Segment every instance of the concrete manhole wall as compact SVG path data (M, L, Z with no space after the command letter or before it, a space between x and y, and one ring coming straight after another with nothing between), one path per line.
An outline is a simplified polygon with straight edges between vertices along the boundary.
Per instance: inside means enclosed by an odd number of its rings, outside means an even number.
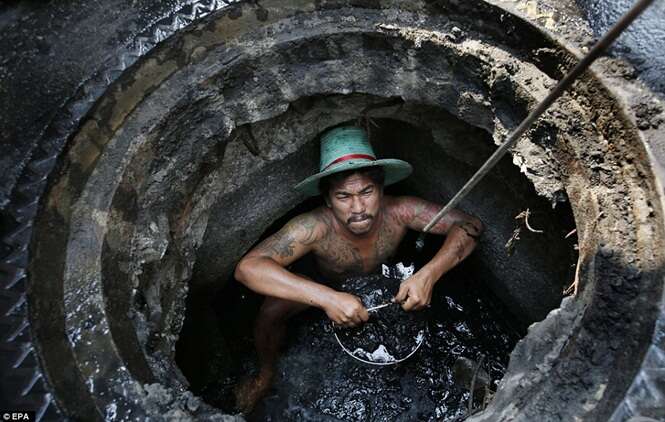
M206 300L230 274L236 261L274 221L302 201L290 187L316 169L316 136L327 127L365 114L378 124L372 131L379 151L410 160L418 169L405 189L440 202L450 197L572 64L584 29L574 18L543 6L535 15L519 3L367 1L265 2L258 4L192 3L177 12L132 39L135 57L119 70L95 73L53 120L17 187L10 209L16 222L4 239L9 248L3 262L12 303L13 344L21 344L16 367L33 365L35 377L44 376L45 391L25 389L24 397L47 404L54 398L62 414L82 419L129 419L146 416L227 418L186 391L188 382L174 363L175 343L181 331L187 294ZM512 156L461 206L484 219L489 230L473 261L489 278L492 289L524 323L538 321L512 354L510 366L493 403L477 420L552 419L608 420L621 404L649 348L660 311L663 274L663 212L656 145L664 139L659 102L636 82L627 80L628 64L606 58L557 103L512 151ZM546 230L543 236L526 236L512 257L503 248L513 229L515 214L529 206ZM571 250L560 234L570 223L551 210L550 205L573 210L579 248L577 271L570 272ZM577 277L580 291L560 303L562 290ZM564 33L556 43L547 33L559 23ZM21 398L6 381L2 391L20 403ZM624 407L618 417L641 411Z

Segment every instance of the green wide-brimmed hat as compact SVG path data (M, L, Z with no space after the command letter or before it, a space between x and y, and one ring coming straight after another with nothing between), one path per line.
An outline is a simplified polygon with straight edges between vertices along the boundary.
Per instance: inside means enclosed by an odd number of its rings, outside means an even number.
M320 172L303 180L294 187L298 191L307 196L314 196L320 194L319 187L319 181L324 177L339 172L367 167L380 166L384 168L385 176L384 185L389 185L404 179L412 173L412 166L407 162L397 159L377 159L365 132L362 128L351 126L333 128L324 134L321 139L320 164Z

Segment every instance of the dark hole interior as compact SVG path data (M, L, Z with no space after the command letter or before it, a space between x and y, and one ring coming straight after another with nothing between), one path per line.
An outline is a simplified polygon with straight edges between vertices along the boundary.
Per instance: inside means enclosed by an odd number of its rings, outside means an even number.
M322 311L312 309L292 318L278 367L278 375L270 392L248 419L253 420L451 420L467 413L473 373L477 370L473 408L482 408L491 398L506 369L510 352L532 322L516 316L516 312L492 292L486 279L491 276L479 258L472 256L445 275L435 288L431 308L425 311L429 331L424 344L409 360L393 366L376 367L359 363L344 353L333 337L329 321ZM211 301L216 314L208 319L197 317L202 297L210 293L189 293L186 318L176 349L176 361L191 384L190 389L210 404L227 412L235 412L233 389L237 383L256 371L257 365L252 335L254 320L263 299L234 280L220 280L221 288ZM439 147L431 143L431 134L406 123L388 119L377 119L372 135L388 140L378 148L379 156L404 157L403 137L409 135L420 156L405 157L420 164L420 172L448 166L458 175L433 199L443 203L451 190L474 171L468 164L442 154ZM554 221L558 232L574 224L568 203L559 204L553 211L548 201L539 196L508 158L504 158L493 176L506 180L510 195L537 203L533 219L544 224ZM414 264L416 271L434 255L443 242L443 237L429 235L424 250L419 253L415 251L416 232L408 232L391 263ZM264 232L259 241L278 230L291 218L323 204L322 199L314 198L300 204L277 220ZM386 188L386 195L414 195L414 183L402 182ZM560 262L561 274L570 274L569 264L573 259L572 237L566 241L566 250L552 253L569 254ZM203 356L192 343L207 338L217 343L211 348L216 351ZM493 148L489 142L487 148L479 148L473 153L489 156ZM511 208L505 212L515 215L522 205L509 203ZM469 200L484 201L481 187ZM484 137L484 132L469 127L472 136ZM510 237L510 229L503 228L504 241ZM491 179L486 183L493 188Z
M488 393L476 388L475 406L489 398L504 373L510 352L519 338L524 334L519 323L486 287L481 279L469 276L467 264L463 263L445 275L445 281L436 286L431 310L425 311L429 334L422 348L410 359L393 367L377 368L356 362L335 343L327 317L320 310L312 309L296 317L291 321L279 368L279 375L271 391L251 416L249 420L322 420L326 418L348 420L392 420L396 417L423 420L438 420L444 413L448 417L464 414L467 408L471 374L484 355L481 372L489 374ZM234 280L229 280L214 299L218 327L223 333L224 346L209 366L217 381L205 384L192 384L191 390L209 403L227 412L234 412L233 389L237 382L256 370L257 365L252 336L254 320L263 298ZM392 263L415 264L416 270L432 257L441 245L444 238L429 235L423 252L419 253L414 249L417 233L411 232L405 237ZM321 201L314 199L301 204L278 220L267 230L261 239L281 228L290 218L320 205ZM400 185L386 188L386 194L400 194ZM177 363L193 358L177 353ZM184 324L193 323L188 318Z

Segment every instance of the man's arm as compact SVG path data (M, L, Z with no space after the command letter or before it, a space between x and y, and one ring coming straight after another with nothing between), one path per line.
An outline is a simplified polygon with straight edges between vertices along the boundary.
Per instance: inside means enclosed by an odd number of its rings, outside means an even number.
M468 256L476 246L478 238L484 229L482 222L477 218L455 209L445 215L428 233L446 235L445 241L435 256L413 276L403 282L395 300L401 303L405 310L416 310L421 309L429 305L434 284L447 272ZM441 209L440 205L415 197L400 197L398 201L398 212L404 223L408 228L422 232L424 228Z
M313 245L325 235L325 226L313 211L296 217L287 223L281 230L265 239L243 257L236 267L234 277L256 293L294 301L323 309L332 320L339 324L352 326L368 320L368 315L360 300L355 296L339 292L321 284L289 271L285 267L313 250Z

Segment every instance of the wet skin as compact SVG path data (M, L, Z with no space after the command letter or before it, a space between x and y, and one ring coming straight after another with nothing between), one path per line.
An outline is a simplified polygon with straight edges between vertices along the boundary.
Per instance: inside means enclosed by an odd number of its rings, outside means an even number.
M355 326L368 320L368 314L358 297L338 291L298 274L291 273L285 267L310 252L314 255L321 274L333 281L341 280L350 276L370 273L390 258L409 228L420 232L442 206L414 197L393 197L384 195L382 186L378 186L366 175L354 173L332 186L325 198L326 206L295 217L276 233L268 237L245 255L236 267L235 278L251 289L267 297L258 315L254 333L261 367L259 376L241 385L237 392L239 407L247 413L267 389L273 376L273 369L288 318L310 306L315 306L323 310L333 322L346 326ZM457 210L452 210L429 231L434 234L446 235L446 240L435 256L417 272L403 282L395 299L408 311L421 309L429 305L434 284L447 272L470 254L483 227L479 219Z

